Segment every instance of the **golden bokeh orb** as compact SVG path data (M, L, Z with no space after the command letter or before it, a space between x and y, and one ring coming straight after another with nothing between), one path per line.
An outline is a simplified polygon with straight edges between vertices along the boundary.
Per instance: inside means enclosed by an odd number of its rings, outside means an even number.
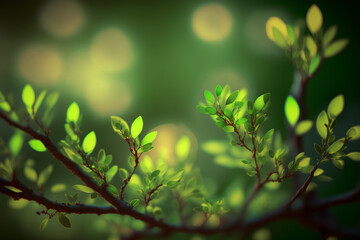
M95 37L92 43L91 50L91 59L94 65L104 72L121 72L129 68L134 59L133 48L130 39L126 36L124 32L118 29L114 28L110 28L102 31Z
M18 68L20 75L32 83L45 86L49 85L53 85L59 82L62 74L63 66L63 61L61 56L56 50L51 47L43 45L34 45L36 46L31 46L26 49L20 54L18 64Z
M97 114L102 117L107 117L113 115L120 114L127 110L130 105L131 101L131 95L129 87L126 82L117 80L107 79L101 79L99 78L88 81L85 88L85 96L87 100L93 111Z
M210 42L218 42L223 40L227 38L232 30L233 22L232 18L229 12L225 7L220 4L214 3L210 3L212 4L207 4L197 9L194 13L192 19L192 26L195 33L200 39Z
M77 1L73 0L54 0L49 2L45 6L40 14L40 23L43 28L48 32L54 36L63 38L72 36L78 32L81 27L84 23L85 19L85 15L81 5Z

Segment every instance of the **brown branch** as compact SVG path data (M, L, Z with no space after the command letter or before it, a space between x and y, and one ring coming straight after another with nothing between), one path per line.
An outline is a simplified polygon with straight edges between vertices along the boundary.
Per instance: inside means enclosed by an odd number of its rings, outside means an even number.
M108 206L97 206L81 204L72 205L63 203L59 203L51 200L41 195L37 194L31 189L27 187L17 180L8 181L0 177L0 193L4 194L9 196L15 200L21 199L25 199L30 201L34 201L44 206L48 209L52 209L58 212L70 213L81 214L95 214L99 215L113 213L118 213L114 207ZM14 187L22 191L20 192L15 192L5 187L7 186Z

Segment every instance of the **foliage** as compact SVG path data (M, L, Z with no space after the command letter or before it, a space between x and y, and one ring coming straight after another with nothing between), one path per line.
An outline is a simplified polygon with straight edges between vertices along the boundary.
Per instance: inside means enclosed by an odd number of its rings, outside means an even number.
M223 199L212 199L198 169L194 169L186 163L192 146L188 136L184 135L176 144L177 165L169 167L165 160L160 157L153 159L149 153L154 147L153 143L158 135L156 131L143 134L144 120L140 115L130 124L120 116L111 116L109 124L129 150L127 165L117 165L112 156L103 149L97 149L97 134L91 130L84 134L80 127L83 119L79 105L75 102L71 103L67 109L64 127L66 136L55 145L50 138L49 126L53 117L52 111L59 97L58 93L47 94L46 90L37 95L31 84L27 84L22 90L22 99L29 121L25 127L19 112L0 91L0 117L17 130L7 144L1 140L1 146L8 153L0 165L0 192L12 197L10 206L17 208L25 207L30 199L45 206L46 210L40 212L46 216L39 225L43 231L56 214L60 224L67 228L72 226L69 214L95 213L99 215L112 213L116 215L101 217L99 221L105 221L120 227L132 227L132 235L122 234L129 238L139 235L145 237L151 227L157 227L161 230L152 232L161 236L176 232L212 234L225 230L232 231L237 227L252 230L244 221L254 202L264 200L263 189L276 191L282 182L298 173L306 174L307 180L285 204L286 209L280 208L278 212L285 215L303 208L293 208L292 204L306 192L314 189L313 177L330 182L323 165L330 162L340 169L344 166L346 158L360 162L360 152L346 152L348 142L360 139L360 125L352 127L341 138L334 135L337 120L344 108L345 101L343 95L338 95L331 100L326 110L322 111L314 121L305 119L303 98L290 94L286 99L284 105L285 116L288 122L290 137L299 138L311 130L314 124L319 137L313 144L319 157L312 159L301 149L290 151L291 145L282 141L279 133L273 129L264 129L264 123L268 120L271 101L270 93L262 94L253 100L248 98L246 88L232 91L228 85L223 86L219 85L212 91L204 90L205 101L198 104L197 109L211 118L215 123L229 138L229 143L214 140L203 143L202 148L205 152L214 155L215 163L221 166L241 168L240 173L255 179L255 188L246 194L238 184L229 184L228 192ZM308 11L305 22L311 34L306 34L302 27L285 24L279 17L272 17L266 24L266 31L269 38L282 48L289 56L304 85L314 77L326 58L332 57L342 51L348 43L347 39L334 40L337 30L337 26L332 26L326 32L322 31L323 17L319 8L314 4ZM81 181L70 188L62 183L57 183L49 188L52 193L65 192L67 203L58 203L45 198L43 190L53 170L52 164L41 171L37 170L35 160L27 159L23 165L18 157L26 137L23 133L30 135L29 146L37 152L48 152L66 166ZM35 183L37 190L36 194L16 177L21 169L29 182ZM171 219L173 213L168 211L171 204L175 205L180 225L167 224L165 220ZM98 196L104 199L110 206L87 205L81 200L83 196L93 203ZM230 213L237 211L236 206L242 206L236 216L233 225L226 225L224 220L231 218ZM147 223L148 227L141 223L137 220ZM244 195L249 195L243 202ZM278 206L276 201L273 210Z

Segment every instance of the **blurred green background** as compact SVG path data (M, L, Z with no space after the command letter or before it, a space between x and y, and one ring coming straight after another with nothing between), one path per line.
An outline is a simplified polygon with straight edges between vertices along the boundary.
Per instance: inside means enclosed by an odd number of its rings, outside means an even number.
M288 23L295 24L300 18L304 19L308 8L315 2L323 12L325 30L334 23L339 27L337 38L350 38L350 45L337 56L326 61L319 73L307 87L308 119L314 119L333 97L341 93L345 94L345 108L337 127L338 134L343 134L348 128L360 123L360 94L358 71L360 6L354 1L229 1L64 1L35 1L2 1L0 9L0 88L3 93L14 93L16 103L20 106L22 87L30 82L38 94L43 89L55 90L61 93L52 127L52 138L57 141L66 135L63 128L67 106L73 101L78 101L84 118L82 128L85 133L95 129L98 139L98 146L113 154L117 165L126 165L127 150L125 144L112 132L109 115L118 115L130 122L139 115L143 115L145 132L154 128L161 129L164 137L157 144L163 143L171 160L175 142L184 134L191 136L193 149L196 154L194 166L199 167L204 179L212 184L214 195L221 196L226 186L246 172L242 170L223 168L216 165L211 157L196 146L212 138L227 140L222 131L214 125L211 119L196 111L196 105L203 100L203 89L213 90L217 84L228 84L234 89L247 87L251 99L266 92L273 94L269 120L265 127L278 129L286 140L283 103L291 88L294 71L284 52L265 36L265 23L270 16L278 16ZM93 221L97 216L72 216L73 230L64 229L53 221L44 232L40 232L38 227L42 219L36 215L34 209L15 210L8 208L8 197L0 195L0 228L2 239L92 239L107 238L107 233L93 229ZM359 181L360 165L347 160L344 169L340 171L328 165L327 174L335 179L329 183L319 183L319 195L324 197L351 190ZM277 222L268 226L273 239L290 239L319 238L318 234L294 222ZM33 153L26 144L21 155L24 160L31 157L36 160L36 169L42 169L50 163L56 167L50 182L81 183L48 155ZM359 226L360 205L358 203L332 209L344 226ZM312 149L313 139L318 140L316 132L305 134L305 148L310 156L315 156ZM0 136L8 141L14 130L0 120ZM352 143L348 150L359 151L359 142ZM64 201L61 194L53 197ZM302 235L293 235L301 230Z

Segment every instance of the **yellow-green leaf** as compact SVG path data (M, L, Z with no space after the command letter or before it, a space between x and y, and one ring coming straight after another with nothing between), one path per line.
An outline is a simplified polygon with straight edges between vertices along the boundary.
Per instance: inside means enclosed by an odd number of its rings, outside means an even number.
M96 145L97 139L96 140L96 135L94 131L93 131L86 135L86 136L83 141L82 146L83 149L85 153L91 153L94 149Z
M355 126L351 128L347 131L346 136L348 138L350 138L350 141L356 140L360 138L360 125L356 125L358 126Z
M73 185L72 187L76 190L86 193L94 193L95 191L91 188L84 185L83 185L77 184L79 185Z
M22 92L22 98L23 102L27 108L31 109L32 108L35 101L35 93L33 89L30 84L27 84L24 88Z
M344 145L345 141L345 138L341 138L343 139L340 139L333 143L332 144L328 149L328 152L331 154L333 154L341 150L341 149Z
M335 118L339 115L340 115L343 110L344 106L344 97L342 94L337 96L329 103L328 107L327 112L330 118L334 119Z
M36 151L41 152L45 152L47 150L43 143L40 140L34 139L30 140L28 141L30 142L28 142L31 148Z
M346 156L355 161L360 161L360 152L350 152L352 153L348 153Z
M323 22L323 17L321 11L317 5L315 4L313 4L309 9L306 16L306 23L311 33L314 34L318 32L322 26Z
M348 39L341 39L337 40L332 43L325 48L324 55L327 58L329 58L334 56L339 53L348 45L349 41Z
M126 121L120 117L116 116L111 116L111 122L113 130L119 134L122 137L128 138L130 132L129 127Z
M65 184L59 183L54 185L53 185L50 190L51 192L56 193L61 192L66 190L66 188L67 188Z
M155 139L157 135L157 132L155 131L153 132L151 132L146 135L142 140L141 145L145 145L149 143L152 143Z
M133 139L134 137L134 139L139 136L142 131L143 127L143 120L141 116L138 116L134 121L131 126L131 135Z
M29 179L31 181L35 182L37 179L37 172L30 166L25 166L24 170L24 174L28 180Z
M309 131L312 127L313 126L313 122L310 120L304 120L300 122L296 125L295 129L295 133L298 135L302 135Z
M284 36L280 31L278 28L274 27L273 26L273 31L274 41L277 45L283 48L286 48L287 46L287 40Z
M278 30L286 40L288 37L287 27L283 20L278 17L272 17L268 19L266 23L266 33L269 39L273 41L275 41L275 38L273 34L273 28L279 29Z
M325 111L322 111L319 115L316 122L316 127L319 135L324 139L326 139L327 135L327 128L328 127L324 126L329 124L329 121L327 115Z
M74 102L68 107L67 112L67 116L66 118L67 122L72 122L77 123L79 119L80 114L80 110L78 104L75 102Z
M300 115L300 109L298 104L294 97L293 98L290 94L286 99L285 104L285 115L290 125L294 127L298 120Z
M34 113L36 114L42 102L43 101L46 94L46 90L43 90L40 94L36 100L34 107Z
M49 219L49 217L46 218L41 222L40 226L40 230L43 231L46 227L48 223Z
M306 46L310 53L310 57L312 58L316 55L317 51L317 46L315 42L311 36L307 36L306 39Z
M314 175L314 176L318 176L324 173L324 170L319 168L315 170Z
M323 42L323 47L326 47L335 37L337 33L337 27L336 25L332 25L332 26L328 28L323 37L322 44Z

